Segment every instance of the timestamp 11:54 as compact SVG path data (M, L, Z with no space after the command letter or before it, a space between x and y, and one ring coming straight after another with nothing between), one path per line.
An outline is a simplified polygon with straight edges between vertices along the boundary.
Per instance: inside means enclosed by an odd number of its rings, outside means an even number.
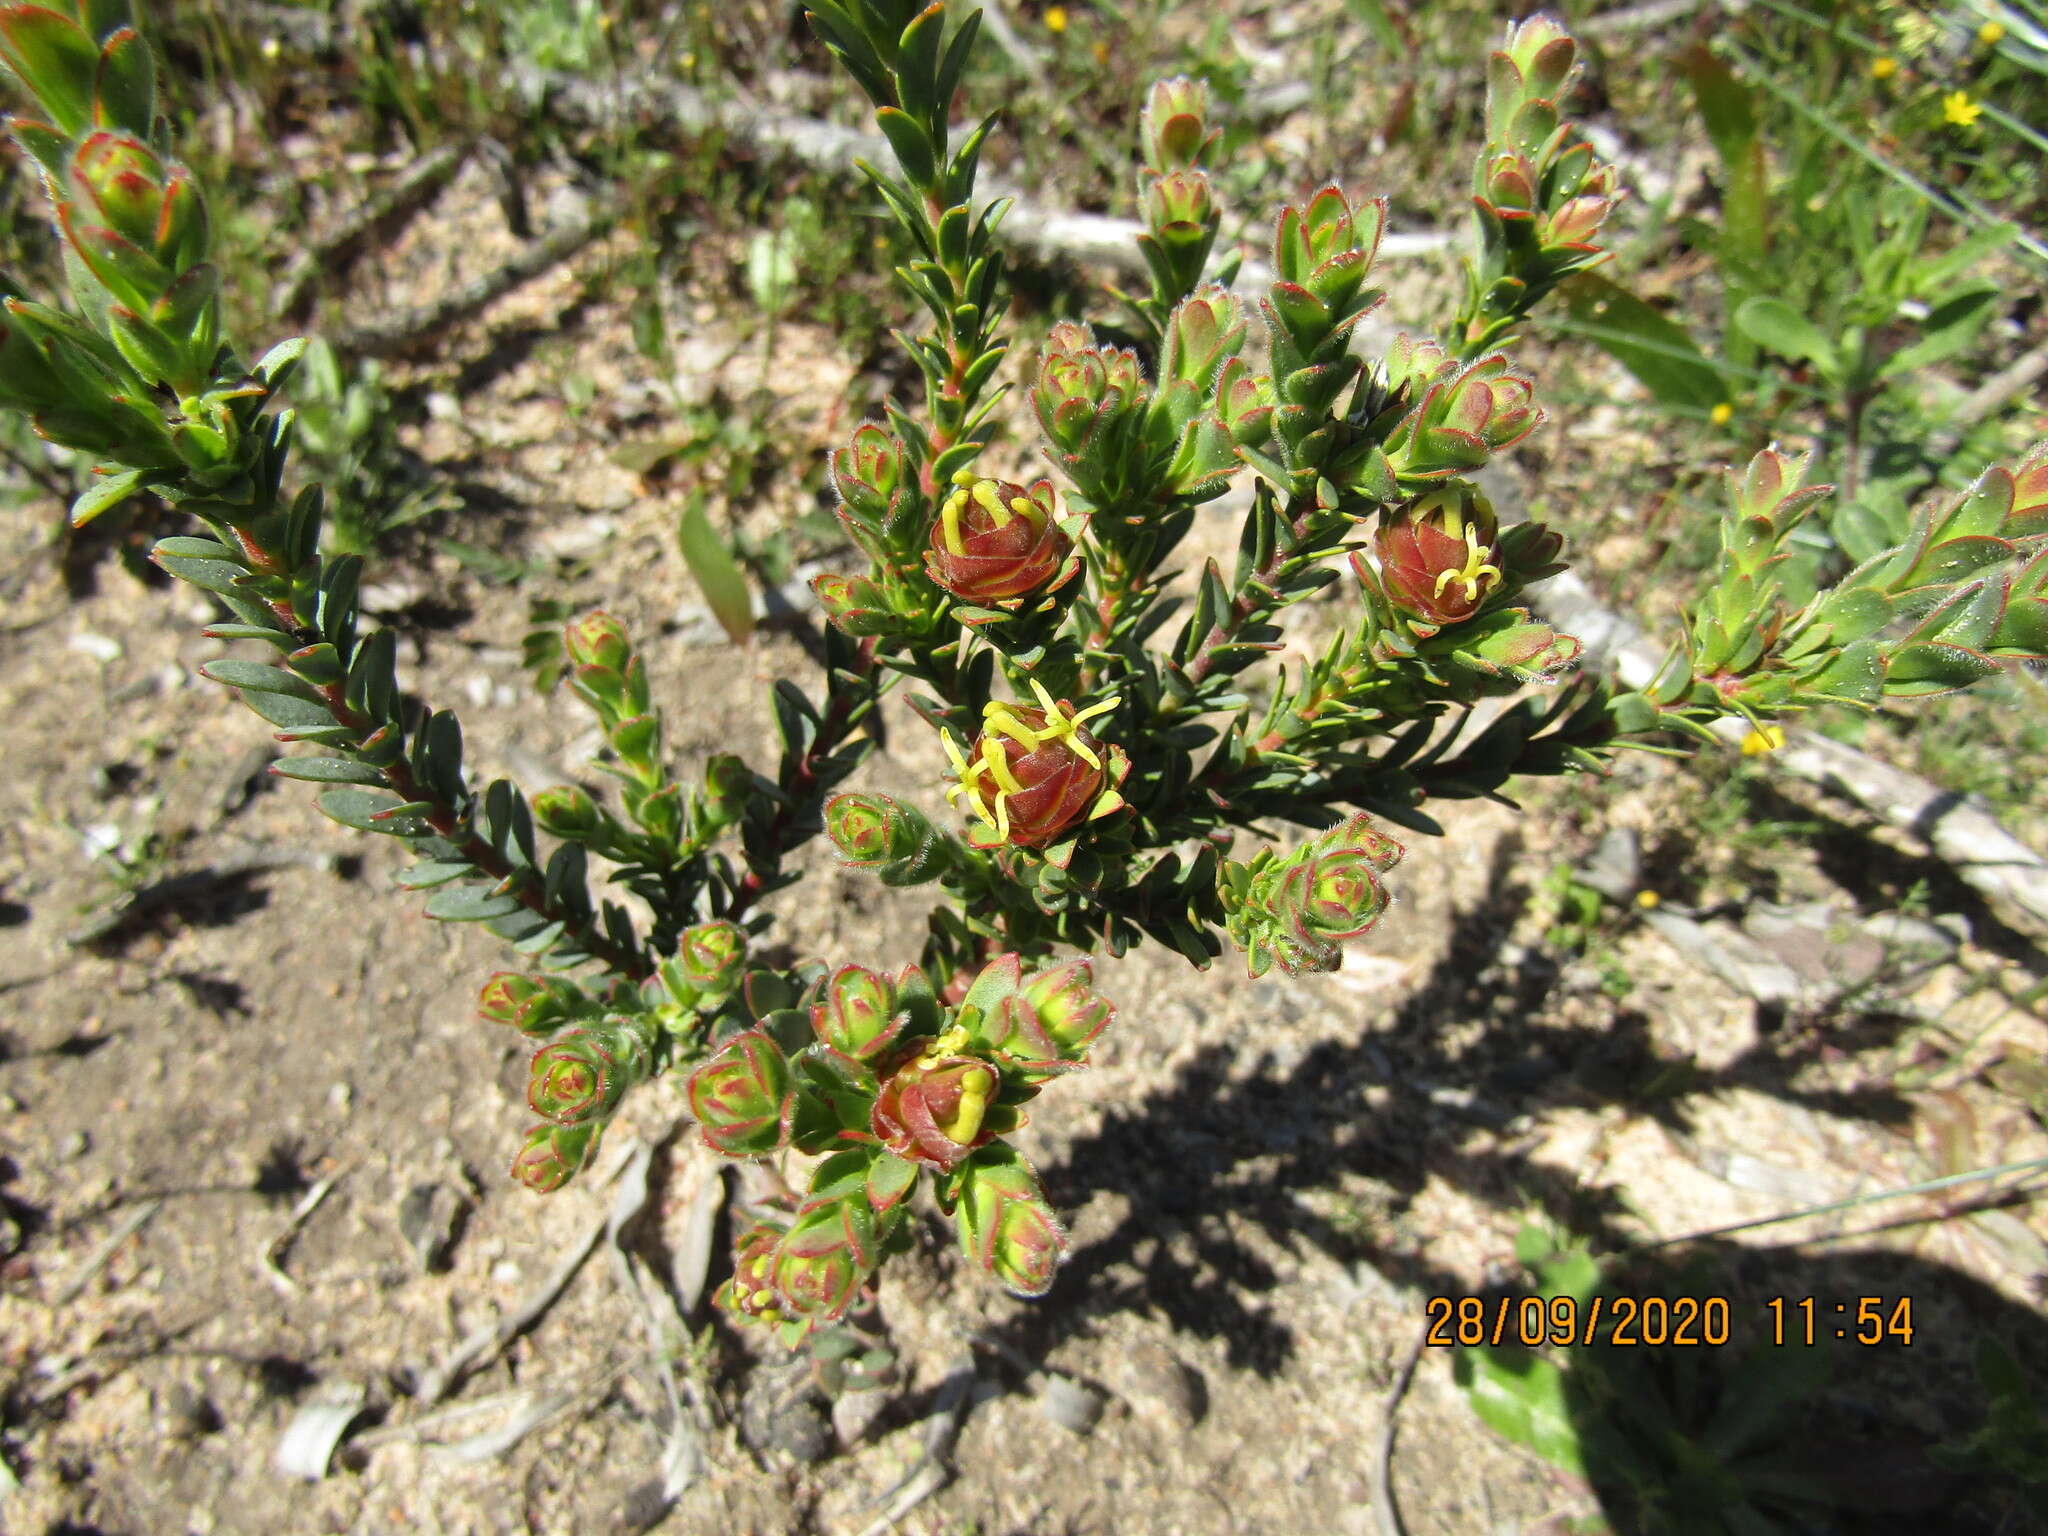
M1910 1296L1891 1298L1872 1295L1834 1301L1807 1296L1798 1298L1774 1297L1765 1304L1771 1318L1773 1345L1813 1345L1828 1338L1870 1346L1893 1343L1910 1347L1914 1338L1913 1300Z

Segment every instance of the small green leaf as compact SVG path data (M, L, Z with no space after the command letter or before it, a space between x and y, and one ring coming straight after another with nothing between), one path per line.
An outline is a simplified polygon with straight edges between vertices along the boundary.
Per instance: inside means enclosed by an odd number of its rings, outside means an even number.
M81 527L130 496L142 483L146 471L132 469L98 479L72 503L71 522L74 527Z
M479 922L509 916L520 910L521 904L513 895L497 893L494 886L480 885L462 885L442 888L428 901L426 908L428 916L441 920L459 922Z
M1578 1433L1569 1410L1565 1375L1559 1368L1525 1350L1459 1349L1453 1359L1454 1376L1477 1415L1500 1435L1523 1446L1570 1474L1585 1478L1587 1471Z
M427 830L425 823L408 818L392 818L381 821L371 819L378 813L392 809L402 804L396 797L363 789L348 788L328 791L319 796L316 803L322 813L346 826L361 831L395 835L417 835Z
M1743 303L1733 317L1738 328L1759 344L1786 357L1811 361L1831 378L1839 374L1840 366L1834 346L1814 324L1782 300L1770 297L1754 297Z
M1663 405L1705 412L1726 400L1727 391L1720 373L1695 342L1689 332L1633 294L1598 274L1581 272L1559 286L1572 318L1565 330L1591 340L1630 371Z
M270 771L279 776L306 781L381 786L384 778L373 768L348 759L321 757L286 757L273 764Z
M724 631L736 643L745 641L754 629L753 601L746 576L705 516L703 495L693 495L679 518L678 536L682 554L707 603Z

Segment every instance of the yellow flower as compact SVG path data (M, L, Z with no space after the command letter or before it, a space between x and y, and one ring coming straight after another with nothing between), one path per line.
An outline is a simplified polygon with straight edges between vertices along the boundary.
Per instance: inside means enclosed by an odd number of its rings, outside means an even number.
M1898 71L1898 61L1890 55L1879 55L1870 63L1869 70L1871 77L1878 80L1886 80L1892 78Z
M1978 30L1976 35L1978 43L1987 48L1995 47L2006 36L2006 27L1998 20L1988 20Z
M1771 724L1747 733L1741 743L1741 752L1745 757L1764 754L1782 747L1785 743L1785 733L1781 726Z
M1043 14L1043 22L1047 30L1057 35L1066 31L1068 23L1068 14L1063 6L1054 5L1048 8Z
M1731 421L1734 413L1732 404L1725 400L1714 405L1710 412L1710 419L1715 426L1725 426Z
M1975 124L1983 110L1980 105L1972 101L1965 92L1958 90L1943 97L1944 117L1947 123L1961 127L1969 127Z
M1661 899L1657 891L1648 888L1638 891L1635 899L1638 906L1646 910L1656 908L1660 903Z

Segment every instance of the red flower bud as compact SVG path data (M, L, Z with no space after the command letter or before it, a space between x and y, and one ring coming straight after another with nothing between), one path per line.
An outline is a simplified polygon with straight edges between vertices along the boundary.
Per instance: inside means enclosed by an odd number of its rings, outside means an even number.
M1058 502L1050 481L1037 481L1028 491L1012 482L976 478L964 469L955 476L956 490L947 498L933 527L925 560L932 581L955 596L978 606L1015 605L1023 596L1062 585L1079 571L1079 560L1070 558L1073 540L1057 526Z

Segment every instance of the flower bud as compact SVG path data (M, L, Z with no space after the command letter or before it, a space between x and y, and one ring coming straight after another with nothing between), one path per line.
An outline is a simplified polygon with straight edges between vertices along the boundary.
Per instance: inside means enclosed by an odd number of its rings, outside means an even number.
M1366 813L1359 813L1308 846L1285 870L1271 899L1271 910L1291 931L1291 937L1306 950L1332 953L1337 942L1362 935L1378 921L1388 901L1378 876L1395 866L1403 852L1398 844L1373 828Z
M679 935L675 957L680 975L688 985L704 996L723 996L739 985L747 953L745 933L735 924L725 920L715 920L687 928Z
M1034 682L1044 708L1029 708L993 701L986 707L984 729L966 755L949 735L941 737L957 778L945 791L950 804L966 802L980 822L969 836L975 846L1045 847L1078 821L1107 815L1123 803L1108 779L1102 744L1081 726L1084 720L1115 710L1119 700L1108 700L1078 711L1067 701L1056 701Z
M1503 47L1497 56L1514 67L1515 83L1523 97L1555 100L1569 80L1577 57L1577 43L1554 17L1540 13L1518 24L1511 24Z
M1206 240L1219 215L1214 203L1209 176L1198 170L1181 170L1146 179L1141 193L1141 212L1145 223L1154 235L1174 244L1191 244Z
M862 1199L816 1201L802 1209L775 1249L773 1264L773 1285L790 1312L799 1316L827 1322L840 1318L851 1307L876 1259L871 1216Z
M901 1029L895 1017L894 990L887 978L858 966L848 965L832 975L824 1000L811 1008L813 1030L820 1042L856 1060L869 1060L890 1048Z
M1083 957L1037 973L1024 982L1022 997L1060 1058L1073 1062L1085 1059L1088 1048L1115 1018L1115 1006L1093 990L1092 962Z
M168 279L205 259L210 229L202 197L190 174L181 165L167 164L140 139L130 134L102 131L91 134L78 145L69 173L69 190L77 208L162 265Z
M1220 132L1206 125L1209 104L1207 83L1182 76L1156 81L1150 89L1140 120L1140 143L1148 169L1159 177L1198 167Z
M1487 499L1467 483L1459 482L1417 498L1400 511L1383 514L1372 545L1381 589L1394 606L1425 623L1441 627L1461 623L1473 616L1503 580L1497 520Z
M537 793L531 802L536 824L549 835L569 841L585 842L597 834L603 823L602 813L590 795L579 787L571 785L557 785Z
M968 469L955 475L956 490L947 498L932 529L924 563L933 582L964 601L985 607L1014 603L1026 595L1063 584L1078 572L1078 559L1070 560L1073 540L1059 528L1057 497L1050 481L1039 480L1028 491L1012 482L976 478Z
M739 822L754 791L754 775L743 759L733 754L721 753L708 758L704 772L704 790L699 822L700 829L708 835L713 835Z
M1098 349L1087 326L1072 322L1060 322L1053 327L1042 351L1033 393L1033 407L1048 440L1070 465L1085 460L1092 446L1110 443L1117 423L1146 401L1148 390L1134 354L1125 349Z
M623 673L632 653L630 638L624 626L616 618L601 610L595 610L566 625L564 631L565 648L572 663L579 667L589 667L612 673Z
M598 1140L598 1128L594 1123L572 1127L544 1124L532 1129L513 1158L510 1171L513 1178L537 1194L548 1194L561 1187L594 1156Z
M1045 1199L1037 1179L1020 1154L1006 1146L981 1153L961 1169L954 1214L963 1250L1007 1289L1021 1296L1038 1296L1048 1291L1067 1248L1067 1235Z
M607 1048L608 1042L593 1030L578 1029L538 1049L530 1063L528 1103L533 1112L560 1125L575 1125L606 1116L616 1107L628 1084L628 1074Z
M829 622L843 632L856 638L887 633L901 628L883 589L867 577L824 573L812 578L811 586Z
M1333 315L1348 305L1364 285L1384 231L1387 205L1383 198L1371 200L1362 210L1354 210L1342 191L1334 185L1318 190L1305 207L1285 206L1279 217L1274 247L1276 291L1289 285L1305 291Z
M1203 389L1214 379L1225 360L1237 354L1244 344L1247 327L1243 304L1226 290L1212 284L1179 303L1168 320L1160 373L1162 382L1182 379Z
M872 1110L871 1130L884 1146L901 1158L945 1171L976 1149L994 1139L997 1131L988 1114L1001 1085L998 1073L988 1062L972 1057L927 1054L913 1045L911 1054L881 1085Z
M1339 942L1366 932L1383 914L1388 898L1379 879L1402 858L1401 846L1374 828L1368 816L1361 812L1285 856L1263 851L1250 865L1225 864L1223 887L1230 936L1247 955L1249 974L1256 979L1276 961L1290 974L1335 970L1340 962Z
M867 422L855 429L850 446L836 451L830 460L833 482L848 510L877 525L889 515L899 487L907 482L905 445L879 423Z
M1383 449L1397 477L1408 482L1438 480L1483 467L1490 455L1519 443L1543 420L1543 411L1535 404L1533 380L1511 370L1506 358L1497 353L1456 372L1439 372L1389 435Z
M936 835L923 814L884 795L862 792L836 794L825 806L825 828L841 857L852 867L883 871L886 883L899 883L891 876L901 874L905 883L913 883L912 877L928 878L935 855Z
M594 1013L595 1007L572 982L559 978L500 971L489 978L479 993L479 1015L489 1022L505 1024L533 1036L546 1036L569 1020Z
M765 1031L755 1030L732 1038L690 1076L685 1096L708 1144L725 1155L739 1157L761 1155L782 1145L785 1139L785 1114L793 1090L789 1065L779 1047Z
M733 1245L734 1274L715 1294L713 1303L743 1321L773 1324L782 1321L781 1298L774 1286L773 1272L777 1249L786 1230L783 1226L756 1220L735 1238Z

